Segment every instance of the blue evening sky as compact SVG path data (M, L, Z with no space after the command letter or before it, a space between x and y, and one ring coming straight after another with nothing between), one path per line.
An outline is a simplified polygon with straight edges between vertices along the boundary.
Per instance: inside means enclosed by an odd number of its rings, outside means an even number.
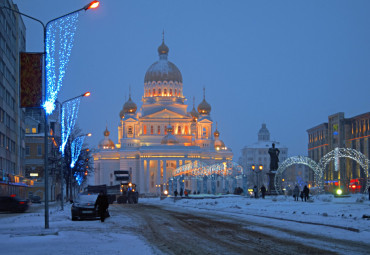
M370 73L370 0L347 1L335 0L298 1L196 0L179 1L175 0L102 0L99 9L81 13L71 59L59 98L60 102L89 90L93 95L81 102L78 124L85 132L92 132L93 136L87 141L95 147L102 138L106 125L111 132L110 138L117 144L119 115L131 85L133 99L140 108L145 73L149 66L158 59L157 47L161 44L163 28L165 32L165 41L169 48L169 60L177 65L183 76L183 90L191 111L194 95L198 106L203 96L202 87L206 86L206 99L212 106L211 117L218 125L222 140L233 150L236 162L239 156L241 148L257 141L257 135L262 123L266 123L272 138L289 147L289 155L307 155L307 129L327 121L328 115L343 111L346 117L352 117L369 111ZM14 0L21 11L46 22L88 4L88 0L49 1L45 0ZM35 22L24 18L27 29L27 50L33 52L43 50L41 26Z

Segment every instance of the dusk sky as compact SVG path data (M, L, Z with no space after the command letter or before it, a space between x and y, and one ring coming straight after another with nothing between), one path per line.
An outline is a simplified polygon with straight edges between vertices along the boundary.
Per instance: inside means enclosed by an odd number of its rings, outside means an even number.
M183 77L183 92L191 111L194 95L198 106L204 96L202 87L206 87L206 101L212 105L211 118L218 123L219 136L234 153L234 160L237 161L242 148L257 141L257 135L262 123L266 123L273 139L288 147L289 156L307 155L308 136L306 130L327 121L329 115L343 111L347 118L355 116L369 111L370 79L370 0L349 1L329 0L304 1L190 0L186 1L168 0L102 0L99 9L81 13L70 62L58 100L62 101L91 90L91 97L82 99L77 123L84 132L92 132L93 136L86 141L95 148L102 138L106 125L111 133L110 138L117 144L119 114L128 96L131 84L132 98L140 109L144 88L144 76L150 65L159 59L157 49L162 40L162 31L165 30L165 42L169 48L169 60L179 68ZM82 7L90 1L84 0L47 1L43 0L13 0L22 12L45 22ZM24 18L27 30L27 52L43 52L42 29L37 22Z

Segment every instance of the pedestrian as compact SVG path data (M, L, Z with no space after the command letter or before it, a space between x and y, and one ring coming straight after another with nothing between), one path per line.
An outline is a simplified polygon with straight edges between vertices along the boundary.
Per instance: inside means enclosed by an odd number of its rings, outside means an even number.
M262 198L264 199L265 198L266 188L263 184L261 188L260 191L261 189Z
M178 191L176 189L174 192L175 197L177 197L178 193Z
M304 195L302 190L300 193L300 196L303 203L303 201Z
M180 197L184 196L183 195L183 189L181 187L180 192Z
M308 200L309 196L309 189L306 184L303 189L303 193L305 202Z
M300 190L298 186L297 184L293 190L293 196L295 201L298 201L299 196L300 192Z
M104 222L106 216L107 210L109 206L108 196L103 193L105 192L101 191L100 192L98 196L95 204L95 208L98 207L98 214L100 217L101 222Z
M368 188L369 198L370 201L370 185Z
M256 185L253 187L254 197L257 198L258 198L258 189Z

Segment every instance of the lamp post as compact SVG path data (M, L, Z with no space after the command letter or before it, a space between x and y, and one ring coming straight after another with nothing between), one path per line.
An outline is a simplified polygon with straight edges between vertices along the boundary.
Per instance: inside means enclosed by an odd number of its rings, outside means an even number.
M61 160L61 167L60 171L61 179L61 209L63 212L64 208L64 177L63 159L63 155L62 153ZM89 92L85 92L85 93L75 97L69 99L64 101L61 104L57 99L56 101L60 106L60 117L61 119L63 108L66 102L67 103L78 98L87 97L91 95L91 93ZM61 140L62 138L62 126L63 124L61 120L60 121L61 126L60 135Z
M251 167L253 172L256 174L257 180L257 196L258 198L259 188L259 175L262 171L263 169L263 165L259 165L257 170L256 167L254 164Z
M93 1L79 9L48 21L46 24L40 20L28 15L7 7L5 6L0 6L1 9L6 9L18 14L26 17L38 22L42 25L43 29L44 56L44 76L45 102L43 107L45 111L44 144L44 188L45 210L45 228L48 229L49 227L49 212L48 197L49 193L48 191L49 187L48 180L49 176L48 175L48 124L47 115L51 113L50 110L51 104L46 104L47 86L48 81L47 78L47 42L46 42L48 26L52 23L56 21L72 14L77 13L83 10L96 9L99 5L99 1Z
M70 201L72 198L72 176L73 178L72 170L80 154L82 146L84 139L84 137L89 137L93 135L91 133L87 133L87 134L80 135L75 138L72 142L71 145L71 163L69 167L70 171L70 177L69 175L70 184L69 182L70 190ZM74 148L75 150L76 150L75 155L72 155L73 154L72 152ZM75 148L73 147L77 147Z

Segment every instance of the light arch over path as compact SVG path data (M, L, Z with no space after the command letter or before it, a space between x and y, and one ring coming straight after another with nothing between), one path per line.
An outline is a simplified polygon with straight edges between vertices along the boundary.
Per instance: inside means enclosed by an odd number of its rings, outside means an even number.
M324 155L319 162L320 170L321 168L322 172L321 176L323 176L323 174L326 168L330 161L334 160L337 158L349 158L355 161L360 165L363 170L365 174L366 182L366 187L364 192L366 193L370 184L369 175L369 165L370 161L367 159L365 155L358 151L354 149L348 148L335 148L335 149L331 151Z
M311 168L314 172L314 181L317 187L321 190L322 184L322 175L323 171L321 170L320 165L313 160L307 157L303 156L292 156L294 157L290 157L284 161L283 162L278 168L275 176L274 183L276 191L278 194L282 194L281 184L281 180L282 174L289 166L297 164L302 164L307 166Z

